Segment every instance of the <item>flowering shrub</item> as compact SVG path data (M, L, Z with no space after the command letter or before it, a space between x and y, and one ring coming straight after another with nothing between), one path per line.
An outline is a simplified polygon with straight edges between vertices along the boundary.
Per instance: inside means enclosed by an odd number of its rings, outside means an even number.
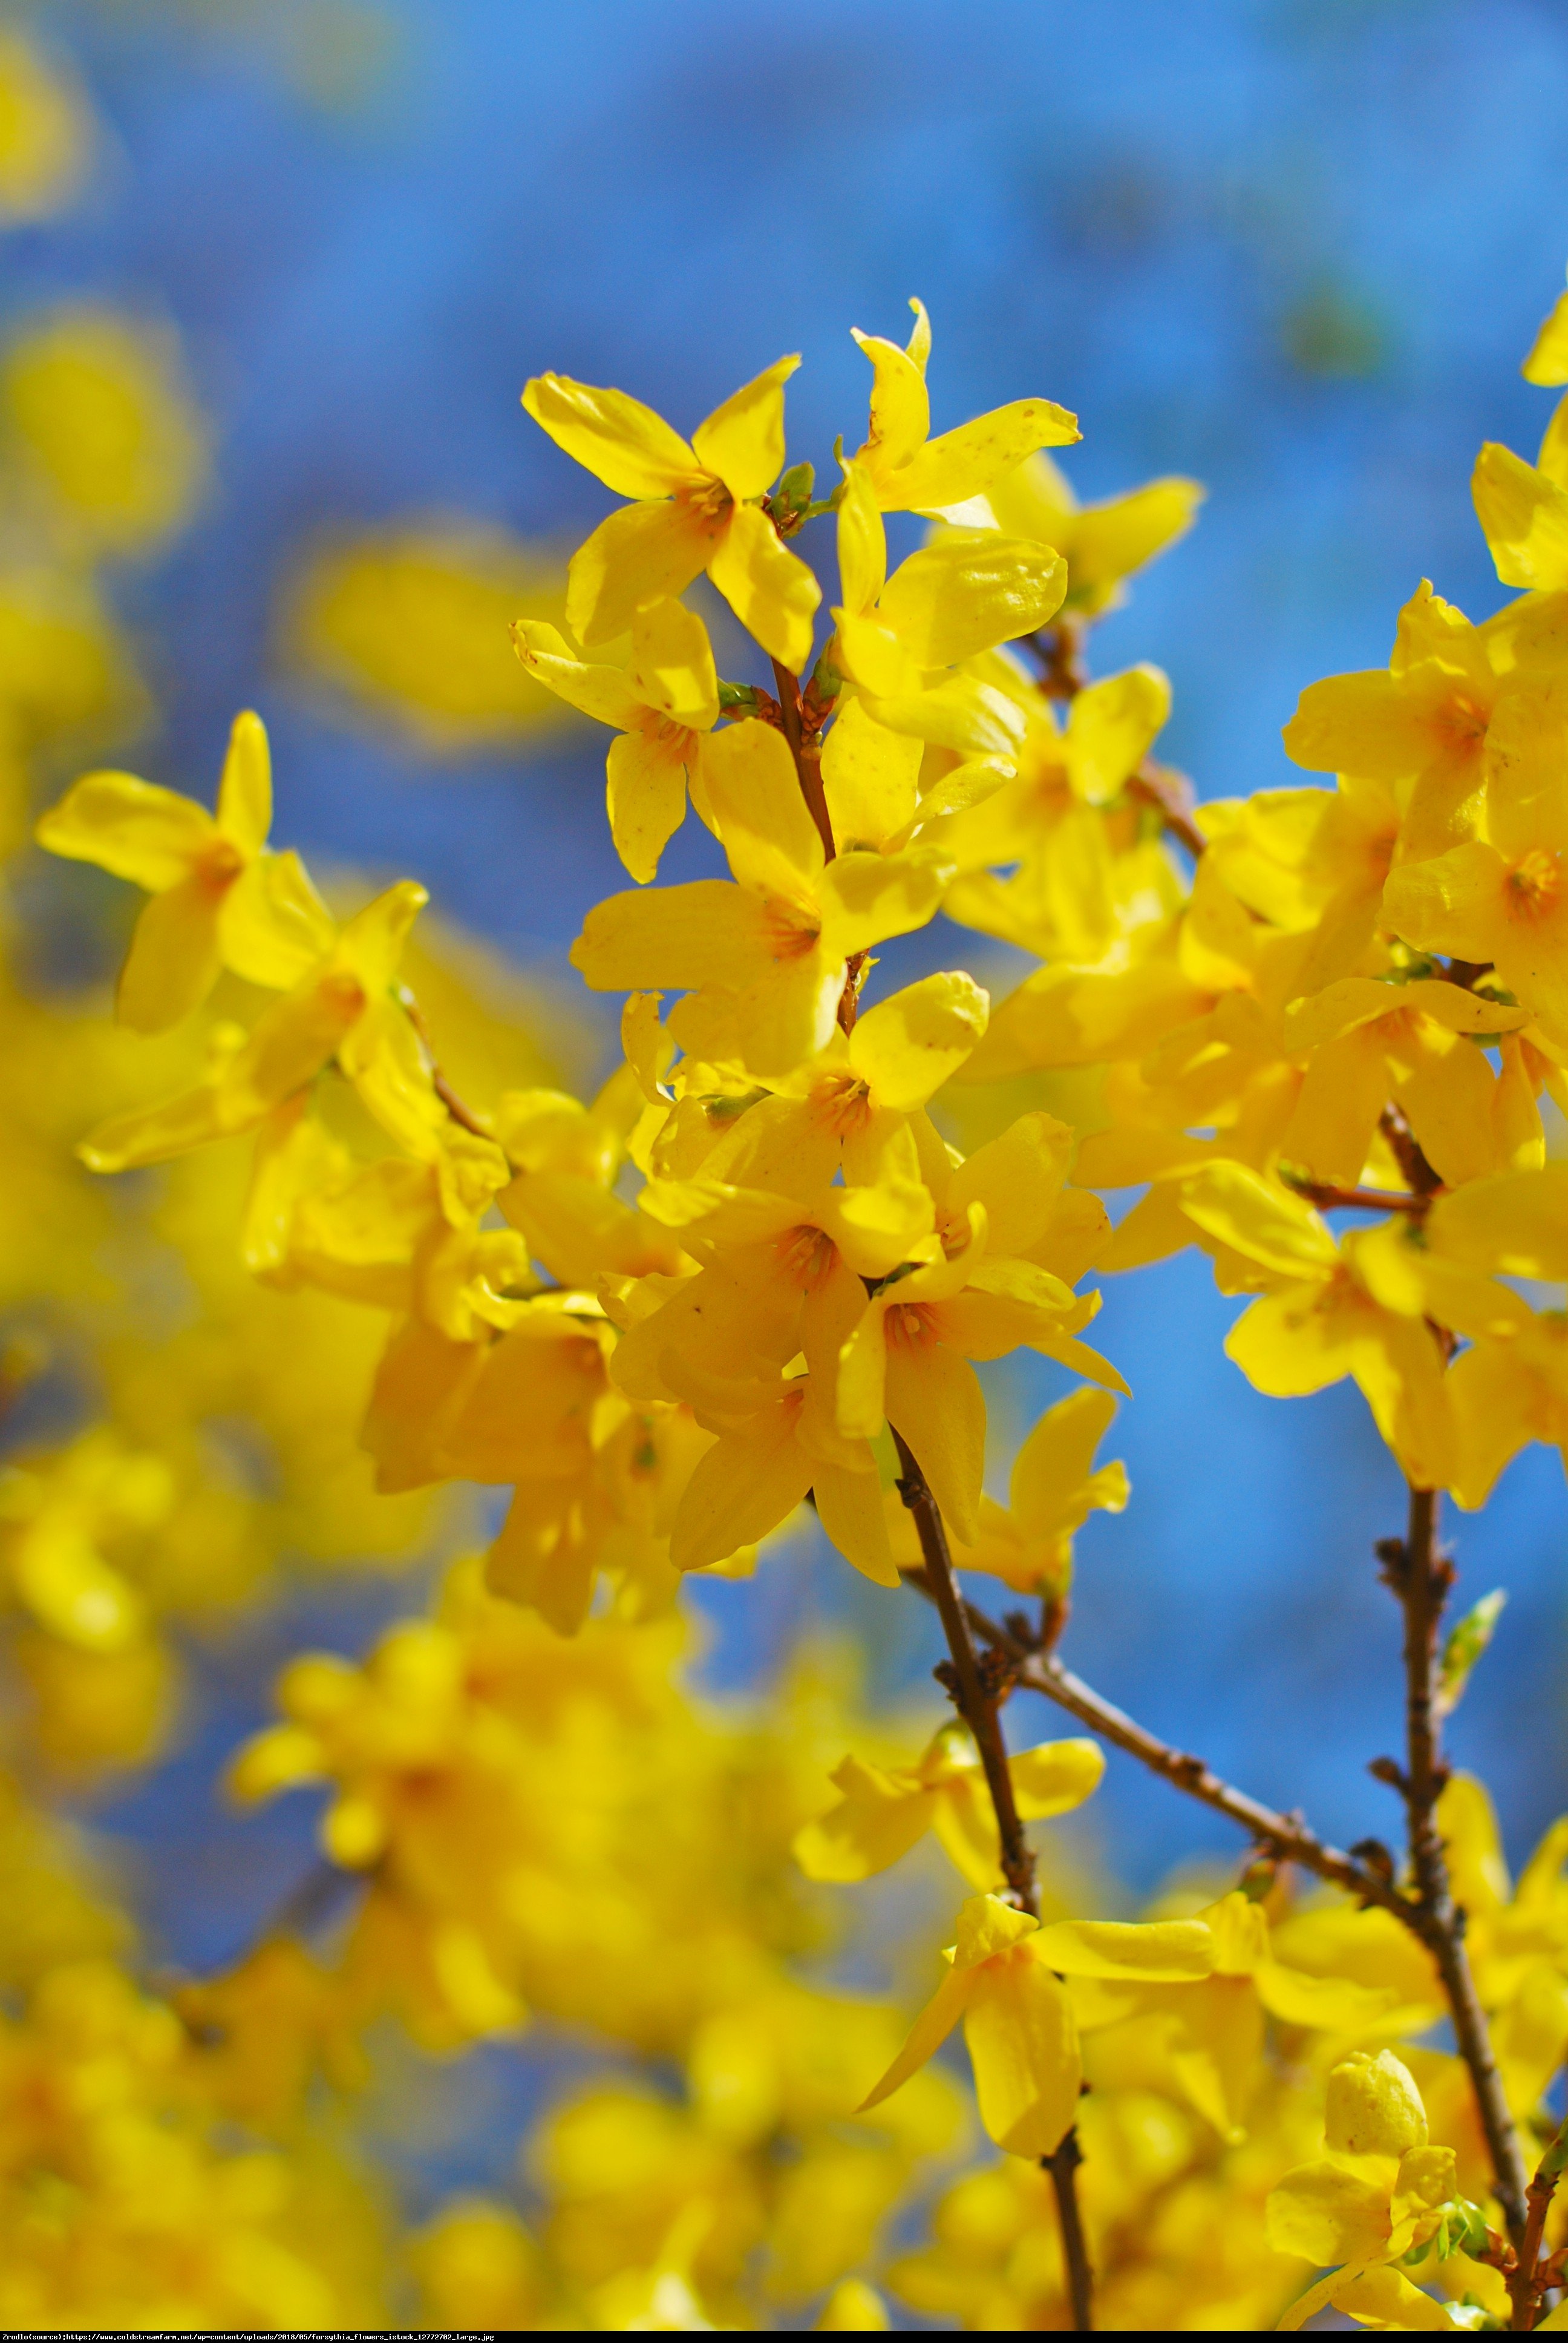
M1446 1628L1441 1502L1475 1510L1521 1446L1568 1437L1568 1336L1523 1288L1568 1277L1568 1172L1547 1160L1540 1099L1568 1109L1568 400L1533 464L1483 449L1475 506L1512 602L1477 626L1423 584L1400 614L1389 668L1314 684L1284 735L1312 783L1204 805L1155 753L1171 693L1153 666L1091 677L1092 625L1193 520L1200 491L1171 479L1081 509L1046 452L1078 437L1071 415L1030 397L932 437L920 304L907 345L869 335L869 421L829 489L786 453L784 357L682 436L632 397L544 374L523 393L533 421L622 499L512 633L526 689L426 658L407 692L440 726L535 724L552 698L608 729L608 814L631 886L588 910L571 963L621 1008L622 1063L590 1100L574 1096L525 1019L487 1010L403 881L350 910L271 837L270 749L257 716L237 716L212 808L123 770L88 769L41 817L39 843L143 891L115 999L134 1046L5 982L7 1398L64 1364L96 1402L68 1437L24 1439L0 1483L0 1552L16 1716L0 1833L17 1888L0 1924L0 2314L7 2326L364 2325L417 2298L427 2325L885 2327L886 2298L970 2327L1292 2327L1328 2306L1369 2327L1556 2326L1564 2254L1552 2087L1568 2047L1568 1822L1508 1881L1485 1789L1444 1764L1441 1731L1492 1631L1495 1596ZM1116 1711L1062 1663L1076 1530L1130 1498L1123 1467L1095 1461L1127 1384L1091 1342L1093 1285L1192 1245L1243 1308L1226 1349L1258 1390L1284 1398L1353 1378L1409 1484L1408 1520L1378 1550L1403 1626L1407 1746L1375 1767L1402 1798L1408 1846L1338 1850ZM410 1554L457 1550L432 1602L357 1661L300 1654L229 1777L242 1802L323 1785L320 1873L227 1971L184 1983L149 1973L39 1790L155 1751L177 1694L179 1628L253 1596L286 1555ZM124 708L129 663L91 604L91 561L174 526L201 468L201 433L157 354L111 319L55 320L0 375L39 556L0 588L14 775ZM557 2106L530 2147L542 2218L470 2200L396 2242L339 2136L394 2018L430 2055L548 2019L637 2061ZM806 1664L766 1713L707 1709L682 1684L684 1576L741 1575L804 1504L879 1604L930 1604L948 1644L923 1751ZM1237 1884L1202 1906L1106 1920L1025 1829L1092 1799L1111 1744L1239 1825ZM952 1944L920 1946L900 2009L811 1981L831 1884L888 1872L930 1833L954 1868ZM403 608L438 591L443 639L488 622L502 584L398 547L323 571L337 671L392 689L373 602L393 559ZM983 1363L1022 1348L1076 1379L1019 1448L1005 1505L988 1493ZM1039 963L999 1002L960 968L889 984L878 953L942 914ZM705 574L758 651L749 681L723 679L690 588ZM689 818L718 840L729 876L658 884L664 849ZM1023 1690L1066 1712L1065 1737L1009 1750L1002 1716ZM1568 383L1568 295L1525 362L1532 381ZM1092 1074L1080 1129L1036 1101L1063 1070ZM33 202L75 101L45 89ZM482 1554L455 1483L508 1493ZM890 2218L937 2187L927 2239L894 2249ZM986 2157L940 2045L962 2031ZM890 571L886 514L922 517L926 540ZM266 1442L267 1470L246 1475L224 1436L241 1419ZM836 536L836 603L796 548ZM146 1299L149 1265L187 1300Z

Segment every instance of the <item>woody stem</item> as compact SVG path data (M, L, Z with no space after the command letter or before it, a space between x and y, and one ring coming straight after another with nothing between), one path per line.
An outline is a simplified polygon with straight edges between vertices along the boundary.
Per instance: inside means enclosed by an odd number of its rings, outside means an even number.
M1385 1577L1402 1605L1404 1620L1403 1656L1406 1682L1406 1764L1401 1787L1407 1812L1407 1831L1415 1910L1412 1924L1435 1961L1449 2004L1457 2047L1469 2071L1493 2167L1495 2190L1515 2251L1523 2247L1527 2222L1526 2177L1519 2143L1464 1946L1464 1914L1454 1905L1435 1809L1448 1773L1441 1756L1439 1723L1432 1695L1438 1628L1452 1570L1436 1548L1437 1493L1411 1485L1405 1539L1386 1541L1380 1549Z
M1039 1918L1034 1857L1027 1843L1018 1812L994 1695L987 1693L955 1577L941 1515L924 1475L900 1433L893 1433L900 1466L900 1495L915 1521L924 1559L926 1576L940 1618L950 1654L955 1701L979 1751L997 1822L1002 1870L1016 1905Z
M836 846L826 799L820 764L820 749L816 733L807 739L802 725L802 700L799 679L775 658L770 660L777 687L781 728L795 762L801 791L820 837L827 860L835 859Z
M957 1704L979 1751L995 1815L1003 1875L1015 1903L1038 1919L1040 1908L1034 1859L1022 1831L999 1718L997 1696L986 1687L970 1627L968 1608L958 1589L940 1513L923 1472L896 1428L893 1434L900 1468L900 1494L915 1521L924 1562L921 1585L938 1608L950 1654L952 1688ZM1075 2127L1070 2128L1053 2152L1041 2159L1055 2195L1074 2331L1092 2330L1092 2277L1077 2197L1076 2174L1082 2158Z
M1518 2251L1516 2270L1507 2279L1513 2305L1511 2326L1515 2331L1530 2331L1536 2323L1543 2288L1540 2262L1546 2218L1568 2158L1568 2126L1566 2122L1547 2147L1526 2192L1527 2217L1523 2242Z

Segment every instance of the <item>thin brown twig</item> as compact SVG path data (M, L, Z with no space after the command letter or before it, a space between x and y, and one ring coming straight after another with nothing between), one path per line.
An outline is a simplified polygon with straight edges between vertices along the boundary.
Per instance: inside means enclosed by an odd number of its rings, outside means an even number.
M1221 1779L1201 1759L1163 1742L1092 1689L1050 1654L1035 1650L968 1601L963 1607L970 1634L1010 1659L1014 1683L1054 1701L1106 1739L1191 1796L1223 1814L1282 1860L1292 1861L1367 1903L1377 1904L1408 1919L1411 1906L1396 1887L1345 1853L1320 1839L1299 1815L1282 1815ZM910 1574L910 1581L924 1591L923 1574Z
M1279 1174L1285 1185L1322 1210L1350 1209L1423 1216L1435 1198L1432 1192L1419 1194L1320 1182L1282 1164Z
M1526 2190L1527 2217L1523 2234L1512 2270L1503 2266L1512 2304L1511 2328L1515 2331L1531 2331L1536 2325L1546 2287L1553 2282L1553 2261L1543 2261L1542 2253L1546 2218L1568 2159L1568 2126L1565 2122L1544 2152Z
M820 768L819 740L815 731L809 736L803 729L803 704L799 679L777 659L770 659L778 689L781 727L794 759L802 794L819 834L827 860L835 859L836 848Z
M413 994L404 988L401 995L403 1005L425 1053L435 1093L453 1121L475 1137L489 1139L494 1135L480 1117L467 1105L447 1079L436 1057L422 1011Z
M970 1633L969 1608L960 1594L940 1513L921 1469L896 1428L893 1434L900 1467L900 1493L916 1524L925 1564L920 1574L908 1574L939 1609L950 1656L950 1667L941 1674L979 1750L996 1819L1002 1870L1014 1903L1038 1919L1040 1907L1033 1854L1022 1831L998 1714L999 1693L987 1684ZM1054 2189L1074 2332L1092 2331L1092 2276L1077 2196L1076 2173L1083 2158L1074 2126L1041 2162Z
M1493 2185L1513 2244L1521 2256L1527 2225L1526 2177L1517 2135L1464 1946L1464 1916L1453 1900L1435 1806L1450 1774L1442 1760L1433 1689L1438 1630L1453 1569L1436 1548L1437 1493L1411 1485L1405 1537L1383 1541L1379 1548L1385 1580L1401 1604L1404 1620L1403 1654L1406 1683L1406 1762L1402 1776L1395 1776L1405 1804L1414 1912L1409 1922L1435 1961L1448 1998L1457 2046L1469 2072L1493 2169Z
M1019 1816L1006 1750L1000 1729L996 1695L983 1684L965 1609L958 1588L940 1512L921 1470L900 1433L893 1432L900 1469L900 1494L914 1521L924 1558L924 1584L939 1612L950 1654L950 1692L980 1754L998 1825L1001 1865L1013 1902L1038 1919L1040 1910L1033 1856Z

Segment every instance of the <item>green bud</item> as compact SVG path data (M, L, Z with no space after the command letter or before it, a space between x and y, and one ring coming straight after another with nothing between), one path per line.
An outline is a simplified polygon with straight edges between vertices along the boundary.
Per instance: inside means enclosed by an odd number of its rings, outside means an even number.
M1498 1588L1481 1599L1451 1630L1443 1644L1434 1704L1440 1716L1449 1715L1462 1698L1471 1672L1488 1647L1507 1597L1505 1592Z

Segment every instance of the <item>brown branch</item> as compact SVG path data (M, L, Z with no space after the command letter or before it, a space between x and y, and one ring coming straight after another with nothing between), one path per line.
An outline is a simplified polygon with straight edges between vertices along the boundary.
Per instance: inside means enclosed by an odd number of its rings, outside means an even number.
M770 660L778 689L781 727L794 759L802 794L819 834L827 860L835 859L836 849L820 768L820 734L803 729L803 707L799 679L777 659Z
M1523 2235L1516 2256L1509 2256L1503 2265L1512 2303L1511 2328L1515 2331L1530 2331L1536 2326L1546 2286L1555 2282L1553 2261L1543 2261L1542 2251L1546 2219L1568 2158L1568 2126L1566 2122L1547 2147L1526 2190L1527 2213Z
M1092 2329L1092 2275L1076 2190L1076 2172L1083 2158L1075 2127L1070 2129L1055 2151L1040 2160L1051 2181L1057 2206L1074 2331L1085 2332Z
M1432 1193L1419 1194L1320 1182L1282 1165L1279 1174L1284 1184L1322 1210L1353 1209L1423 1216L1434 1199Z
M1040 664L1040 689L1050 698L1070 701L1091 680L1082 653L1087 629L1086 622L1075 617L1060 615L1054 628L1039 630L1024 639Z
M920 1465L896 1428L893 1434L900 1468L900 1492L918 1531L925 1566L920 1574L908 1574L939 1609L950 1656L950 1666L940 1672L979 1750L997 1824L1002 1870L1014 1903L1037 1918L1040 1916L1034 1860L1019 1815L997 1708L1001 1681L978 1658L970 1632L969 1607L960 1594L940 1510ZM1055 2194L1074 2332L1092 2330L1092 2277L1077 2197L1076 2173L1083 2157L1074 2126L1041 2161Z
M424 1051L435 1094L454 1121L476 1137L489 1139L494 1135L480 1117L466 1104L448 1081L436 1058L422 1011L412 993L402 987L401 995L402 1003Z
M1392 1104L1384 1108L1378 1126L1388 1142L1413 1195L1428 1201L1442 1189L1442 1182L1422 1151L1401 1107Z
M1464 1946L1464 1916L1453 1902L1435 1805L1450 1774L1442 1757L1433 1689L1438 1629L1453 1568L1436 1548L1437 1493L1411 1485L1406 1536L1382 1541L1378 1549L1384 1578L1403 1608L1406 1691L1406 1760L1402 1775L1392 1774L1405 1803L1414 1911L1409 1922L1436 1963L1448 1998L1457 2046L1469 2072L1493 2169L1493 2185L1513 2244L1522 2258L1527 2221L1525 2173L1517 2135Z
M1126 784L1127 794L1135 800L1151 805L1160 812L1166 833L1175 838L1196 861L1205 851L1207 841L1192 819L1197 796L1186 776L1147 757Z
M900 1469L900 1494L914 1520L924 1558L923 1586L939 1611L950 1655L950 1691L980 1754L997 1821L1002 1872L1016 1906L1039 1918L1034 1861L1017 1809L1011 1776L999 1720L996 1693L983 1682L963 1603L960 1595L940 1513L922 1472L900 1433L893 1432Z

